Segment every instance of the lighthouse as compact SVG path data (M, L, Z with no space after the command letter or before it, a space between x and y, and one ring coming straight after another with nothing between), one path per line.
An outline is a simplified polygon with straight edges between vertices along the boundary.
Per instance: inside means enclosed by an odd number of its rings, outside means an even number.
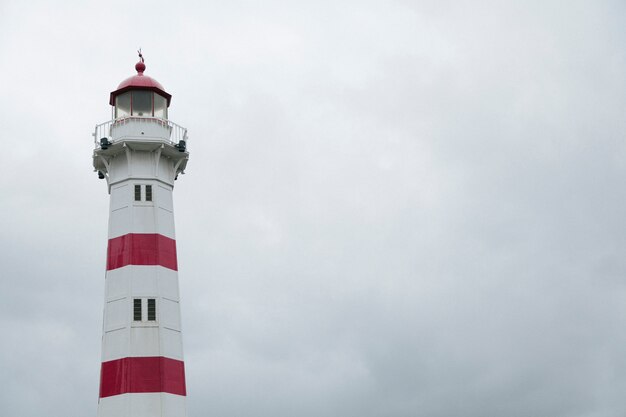
M173 191L175 180L184 172L189 157L186 130L168 119L171 96L158 81L144 74L146 67L140 50L139 61L135 66L136 74L126 79L110 95L112 119L95 127L93 165L98 177L105 180L110 198L106 263L104 308L98 413L98 417L186 417L186 388L183 356L177 257L174 222Z

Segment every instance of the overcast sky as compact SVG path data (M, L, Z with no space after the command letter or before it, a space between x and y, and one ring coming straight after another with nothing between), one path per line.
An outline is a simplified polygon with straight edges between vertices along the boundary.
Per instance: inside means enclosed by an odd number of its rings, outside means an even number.
M108 212L107 186L92 171L93 126L110 119L109 93L134 72L137 48L143 47L147 71L173 95L169 119L189 129L191 160L174 191L189 416L486 417L612 417L626 414L626 7L624 1L339 1L121 2L0 1L0 116L4 157L0 166L0 416L95 416L97 407Z

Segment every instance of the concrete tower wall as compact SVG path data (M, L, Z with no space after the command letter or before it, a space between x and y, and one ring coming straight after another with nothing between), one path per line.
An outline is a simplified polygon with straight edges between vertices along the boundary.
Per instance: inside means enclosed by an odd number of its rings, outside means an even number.
M106 171L110 194L110 204L102 347L102 361L98 413L98 417L186 417L186 390L181 329L173 201L173 186L180 160L187 155L172 149L164 153L158 138L152 145L149 137L143 136L139 142L116 140L107 151L96 150L94 160L103 160L101 165ZM126 123L125 128L132 131L132 123Z

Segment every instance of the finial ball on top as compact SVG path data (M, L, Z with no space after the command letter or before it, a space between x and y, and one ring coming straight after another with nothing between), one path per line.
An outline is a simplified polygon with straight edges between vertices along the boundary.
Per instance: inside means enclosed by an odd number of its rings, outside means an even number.
M139 75L142 75L145 70L146 67L144 63L144 59L141 50L141 48L139 48L138 53L140 60L135 66L135 68Z
M135 68L138 74L143 74L146 68L146 65L143 63L145 62L139 61L135 66Z

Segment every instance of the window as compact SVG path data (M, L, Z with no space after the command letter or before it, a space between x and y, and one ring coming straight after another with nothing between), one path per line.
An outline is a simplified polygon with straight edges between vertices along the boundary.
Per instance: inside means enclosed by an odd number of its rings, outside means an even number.
M148 91L136 90L138 91L132 91L132 96L131 111L133 116L150 117L152 116L152 97L153 93Z
M134 187L134 201L139 202L153 202L153 189L152 185L147 185L136 184Z
M155 93L153 97L154 103L154 116L157 117L166 119L167 117L167 102L166 98L160 95Z
M159 94L154 92L143 90L133 90L116 96L115 101L114 113L116 119L130 116L139 117L155 117L167 119L167 99Z
M152 321L152 322L156 321L156 299L154 298L147 299L143 298L134 298L133 301L133 321L138 322Z
M156 300L154 299L148 299L147 311L148 313L148 321L156 321Z
M131 112L131 96L130 92L128 92L123 94L116 96L115 103L115 118L120 118L129 116Z
M142 321L142 300L140 299L134 299L133 302L133 320L136 321Z
M134 200L137 201L141 201L141 185L135 185L134 188Z

